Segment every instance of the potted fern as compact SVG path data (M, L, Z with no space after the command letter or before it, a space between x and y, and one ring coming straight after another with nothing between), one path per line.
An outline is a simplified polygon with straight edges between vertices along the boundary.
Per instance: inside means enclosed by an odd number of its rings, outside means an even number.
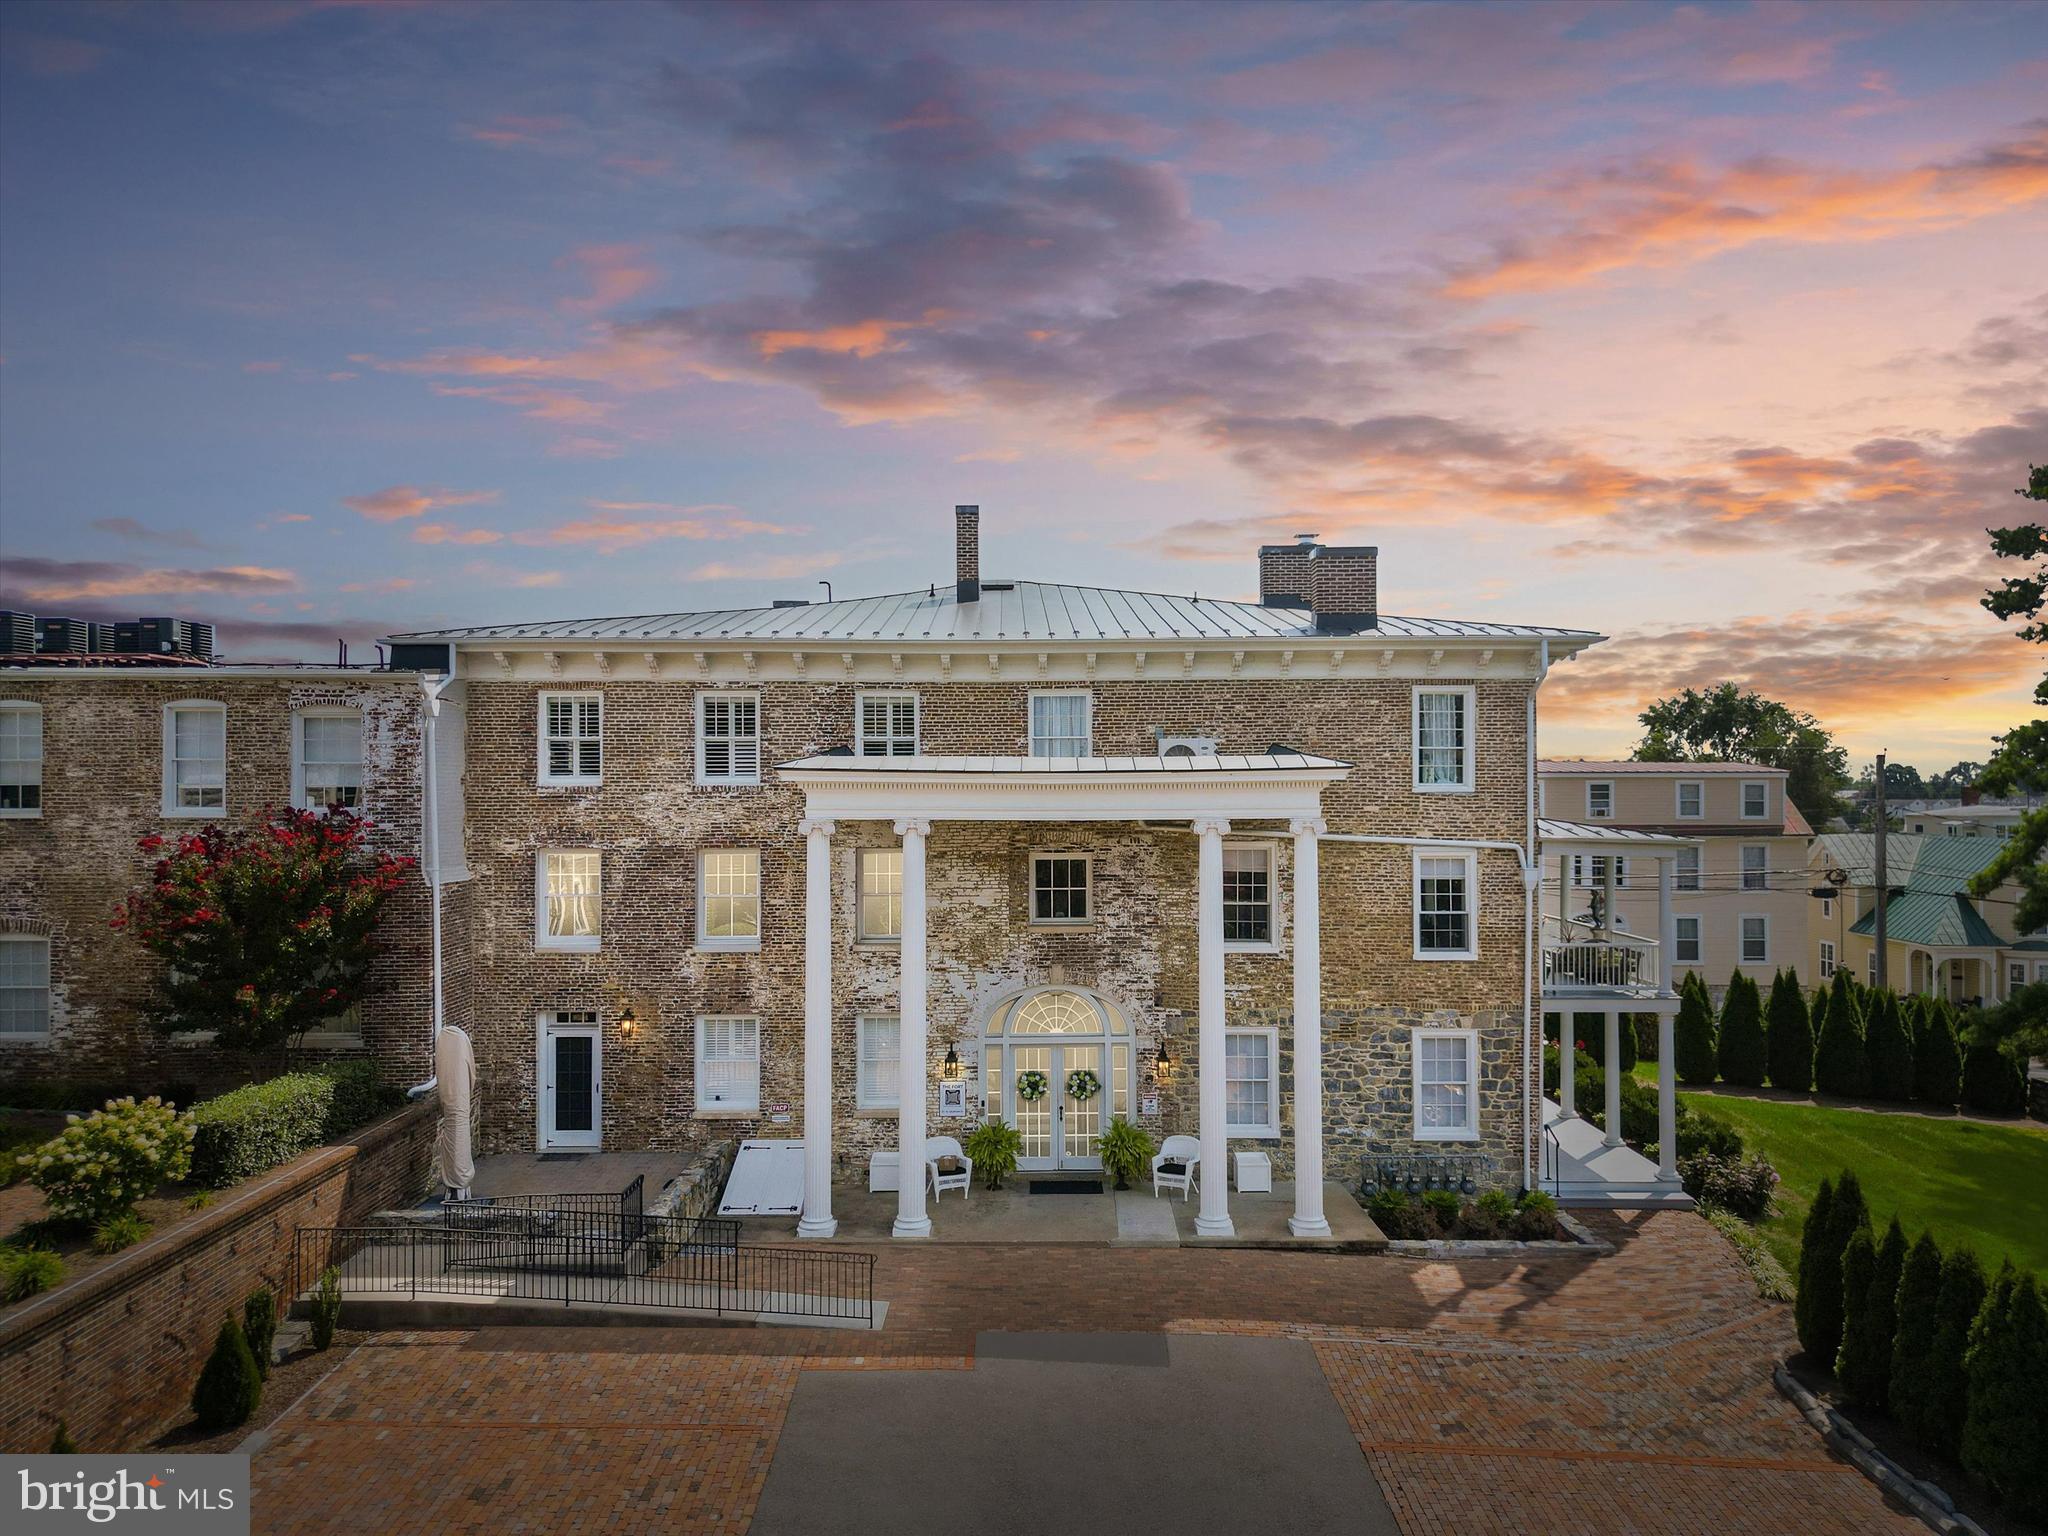
M1129 1181L1140 1176L1148 1165L1155 1148L1150 1136L1141 1128L1117 1115L1112 1118L1100 1137L1100 1156L1105 1171L1114 1177L1116 1190L1129 1189Z
M1005 1177L1016 1171L1022 1144L1021 1136L1015 1128L1000 1120L989 1120L978 1125L965 1139L963 1149L989 1190L1001 1189Z

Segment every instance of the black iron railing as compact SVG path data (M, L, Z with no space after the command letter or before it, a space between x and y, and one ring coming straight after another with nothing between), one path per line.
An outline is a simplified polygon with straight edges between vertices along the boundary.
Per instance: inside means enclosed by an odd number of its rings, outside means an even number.
M446 1295L705 1312L720 1316L751 1314L873 1322L873 1253L740 1244L737 1221L625 1214L608 1195L609 1204L548 1209L494 1201L452 1205L435 1221L347 1227L300 1227L295 1241L293 1295L309 1296L325 1269L335 1269L343 1297L402 1299Z

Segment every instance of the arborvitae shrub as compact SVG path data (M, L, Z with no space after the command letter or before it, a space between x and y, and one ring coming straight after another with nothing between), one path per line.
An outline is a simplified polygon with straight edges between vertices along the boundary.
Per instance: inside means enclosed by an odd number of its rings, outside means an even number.
M1865 1050L1870 1095L1876 1099L1899 1102L1911 1099L1913 1092L1913 1056L1896 993L1886 989L1872 992L1870 1010L1866 1025Z
M1876 1246L1867 1227L1852 1233L1842 1255L1842 1335L1833 1367L1845 1397L1857 1405L1868 1406L1869 1354L1866 1323L1871 1285L1876 1263Z
M1826 1018L1816 1048L1814 1076L1816 1088L1823 1093L1860 1099L1869 1091L1862 1024L1851 988L1844 980L1846 973L1837 972L1836 985L1831 987Z
M277 1313L275 1297L268 1287L260 1287L245 1300L243 1324L246 1337L260 1377L267 1378L271 1364L272 1349L277 1327Z
M196 1384L191 1402L196 1421L201 1430L216 1431L245 1423L255 1411L260 1399L262 1380L242 1328L232 1317L224 1320L211 1353Z
M1968 1382L1965 1361L1972 1327L1988 1292L1988 1281L1974 1251L1965 1247L1948 1254L1943 1263L1942 1280L1929 1348L1928 1393L1925 1445L1951 1461L1957 1458L1968 1402Z
M1689 973L1675 1027L1675 1069L1680 1081L1690 1085L1711 1085L1718 1072L1717 1033L1711 1004L1703 984Z
M1721 1011L1717 1049L1719 1075L1725 1082L1756 1088L1765 1082L1768 1067L1760 991L1753 980L1739 971L1731 975Z
M1792 1092L1805 1093L1811 1089L1814 1039L1808 1012L1795 970L1779 972L1774 980L1766 1008L1766 1040L1770 1085Z
M1832 1368L1841 1346L1844 1310L1842 1257L1855 1233L1868 1230L1868 1212L1854 1171L1844 1171L1836 1183L1825 1223L1818 1221L1810 1211L1802 1240L1799 1282L1801 1310L1795 1317L1801 1343L1814 1360Z
M1820 1358L1816 1346L1823 1335L1815 1311L1821 1305L1824 1282L1820 1278L1826 1234L1832 1222L1834 1195L1833 1180L1823 1177L1808 1211L1802 1234L1797 1271L1797 1288L1795 1298L1795 1329L1803 1349L1816 1359Z
M1605 1071L1610 1065L1606 1058L1606 1017L1598 1013L1581 1012L1570 1015L1576 1039L1584 1041L1587 1053ZM1621 1070L1626 1073L1634 1068L1636 1055L1633 1025L1626 1016L1619 1020L1617 1035Z
M1968 1472L1999 1494L2007 1511L2024 1519L2048 1513L2048 1412L2043 1411L2042 1394L2048 1379L2048 1315L2034 1275L2017 1273L2008 1259L1972 1329L1967 1353L1968 1407L1961 1438L1961 1459Z
M1870 1268L1859 1288L1850 1276L1850 1256L1868 1240L1862 1233L1852 1238L1844 1260L1844 1333L1837 1360L1837 1375L1851 1402L1880 1410L1888 1406L1891 1363L1898 1325L1897 1298L1907 1247L1902 1227L1894 1216L1881 1241L1870 1249Z
M1933 1385L1933 1340L1942 1280L1942 1252L1930 1233L1924 1232L1910 1250L1903 1265L1895 1305L1897 1320L1889 1382L1889 1411L1916 1440L1929 1445L1928 1417L1936 1400Z
M1953 1107L1960 1101L1962 1058L1947 1006L1922 998L1914 1037L1915 1098L1934 1106Z
M2015 1114L2023 1108L2026 1095L2025 1078L2016 1063L1994 1043L1972 1040L1964 1054L1961 1084L1961 1100L1964 1108L1983 1114Z

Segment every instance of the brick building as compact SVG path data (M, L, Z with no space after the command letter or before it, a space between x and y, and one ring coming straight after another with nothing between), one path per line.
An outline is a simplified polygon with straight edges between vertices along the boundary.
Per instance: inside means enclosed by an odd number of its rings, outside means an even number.
M829 1179L899 1145L917 1167L927 1132L961 1134L985 1114L1019 1127L1029 1168L1089 1167L1110 1115L1202 1139L1204 1231L1227 1231L1226 1148L1259 1147L1298 1177L1300 1230L1321 1224L1319 1165L1350 1178L1365 1151L1473 1153L1486 1183L1529 1181L1539 1116L1532 1079L1536 691L1549 664L1598 641L1587 631L1397 618L1377 612L1377 551L1299 543L1261 549L1260 603L1202 600L983 576L977 509L959 508L953 583L885 597L653 617L490 626L395 636L395 660L439 675L440 808L448 859L443 917L447 1017L471 1029L479 1062L483 1149L684 1147L737 1134L806 1140L806 1232L831 1230ZM898 1231L926 1230L922 1192L905 1178Z

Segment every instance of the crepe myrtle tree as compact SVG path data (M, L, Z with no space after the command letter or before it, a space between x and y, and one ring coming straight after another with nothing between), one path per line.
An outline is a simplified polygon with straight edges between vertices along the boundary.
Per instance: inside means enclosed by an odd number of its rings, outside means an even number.
M277 1053L282 1061L305 1033L359 1002L365 993L381 906L409 877L415 861L366 847L371 823L340 810L325 813L290 809L271 813L263 825L241 831L215 825L174 839L153 835L139 840L140 851L156 858L149 880L127 896L111 921L166 964L161 984L148 1009L151 1022L162 1031L210 1031L221 1048Z

